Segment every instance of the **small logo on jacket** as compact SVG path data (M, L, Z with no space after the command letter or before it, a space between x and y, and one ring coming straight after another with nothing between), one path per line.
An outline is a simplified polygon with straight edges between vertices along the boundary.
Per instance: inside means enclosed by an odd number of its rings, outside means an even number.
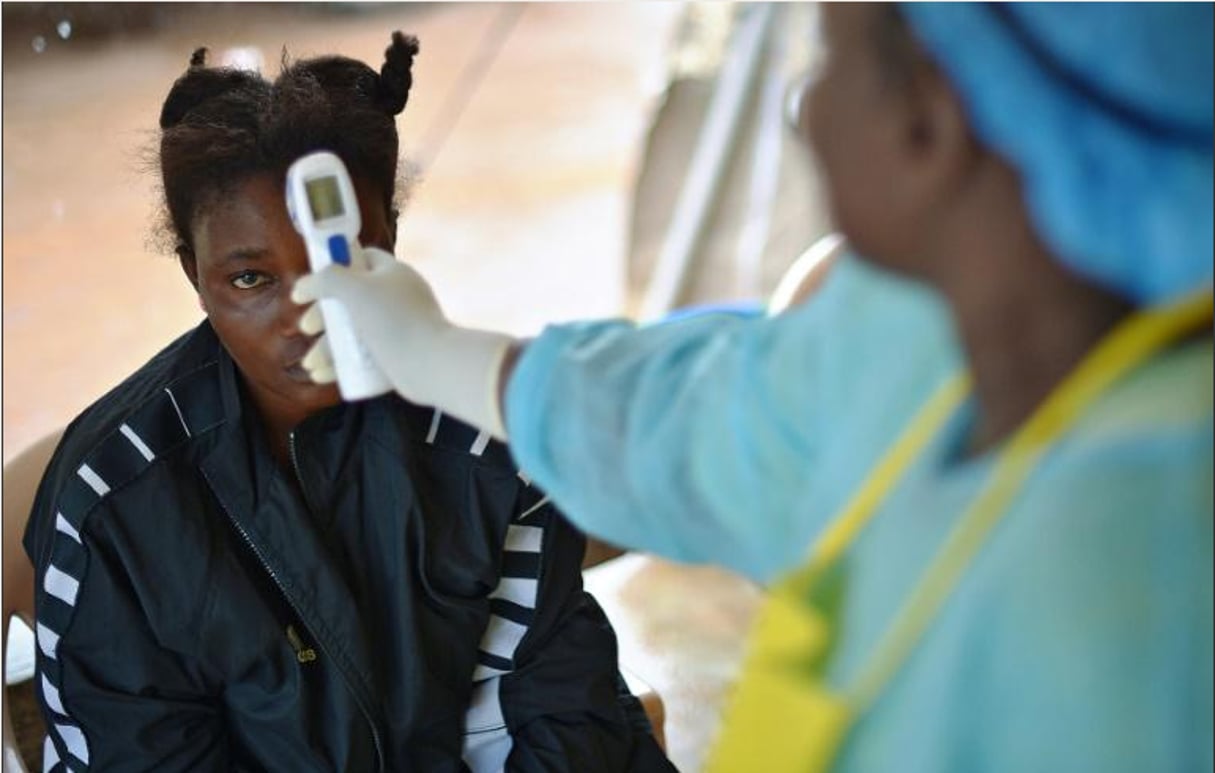
M293 625L289 624L286 628L286 634L289 642L296 654L297 661L302 664L311 662L317 660L317 655L314 649L310 647L306 647Z

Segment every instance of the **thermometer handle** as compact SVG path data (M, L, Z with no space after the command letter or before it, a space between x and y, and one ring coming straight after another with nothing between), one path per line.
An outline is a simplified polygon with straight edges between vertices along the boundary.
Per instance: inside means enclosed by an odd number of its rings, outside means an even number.
M333 358L340 393L345 400L350 401L371 398L391 391L392 386L357 337L345 307L337 299L323 299L319 302L325 325L325 332ZM345 270L367 270L356 245L354 250L344 235L336 234L326 239L324 244L309 244L310 261L314 271L333 263L345 266Z

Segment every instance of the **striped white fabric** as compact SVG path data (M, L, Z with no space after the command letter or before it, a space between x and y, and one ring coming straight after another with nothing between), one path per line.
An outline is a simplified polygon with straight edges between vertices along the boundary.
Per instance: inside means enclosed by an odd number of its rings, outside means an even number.
M50 773L60 761L56 748L48 732L44 739L43 754L43 773Z
M66 535L72 539L78 544L82 544L79 534L61 513L57 513L56 520L56 530Z
M79 586L79 581L51 563L44 576L44 590L51 595L63 601L70 606L75 606L76 598Z
M481 456L488 445L492 437L489 433L482 431L475 437L474 441L469 450L472 455Z
M47 657L53 659L57 657L56 653L59 639L59 636L41 623L36 622L36 640L42 653Z
M129 425L123 423L120 427L120 431L130 442L135 449L149 462L154 459L154 455L151 450Z
M55 723L53 727L71 755L87 765L89 761L89 755L87 743L83 734L79 728L74 725Z
M192 434L173 393L170 388L166 387L164 390L168 396L176 413L182 427L187 437L191 437Z
M478 683L474 686L469 708L465 722L465 733L471 733L504 726L504 719L499 698L500 678L491 678Z
M510 660L527 630L527 627L497 615L491 615L488 626L481 643L482 650L498 657Z
M492 667L484 664L478 664L474 671L473 681L477 682L510 673L509 671Z
M502 678L509 674L518 648L528 631L528 626L517 620L530 620L537 606L540 559L544 543L543 521L534 520L535 525L518 523L525 517L540 510L548 499L542 499L508 525L502 549L507 556L504 573L490 596L492 611L480 644L481 660L473 674L474 690L467 715L462 758L473 773L497 773L503 770L513 744L504 716L499 693Z
M86 464L82 464L78 471L78 475L100 496L105 496L110 490L108 484L95 472Z
M541 549L544 531L541 527L516 525L512 524L508 527L504 549L510 551L539 553Z
M426 443L433 444L436 438L443 413L439 409L435 409L432 416L426 439Z
M518 520L522 520L531 515L549 502L549 497L546 496L519 516Z
M538 581L530 578L521 578L503 577L496 588L490 595L491 599L502 599L524 607L530 607L534 605L538 587Z
M505 726L465 736L463 752L463 759L470 769L476 773L500 773L505 770L505 763L513 746L513 742L508 730Z
M51 683L44 673L41 678L41 686L44 699L48 707L58 714L65 714L59 695L57 688Z
M512 741L505 724L499 694L500 676L479 682L475 685L466 720L462 757L469 768L477 773L495 773L504 770L506 760L512 747Z

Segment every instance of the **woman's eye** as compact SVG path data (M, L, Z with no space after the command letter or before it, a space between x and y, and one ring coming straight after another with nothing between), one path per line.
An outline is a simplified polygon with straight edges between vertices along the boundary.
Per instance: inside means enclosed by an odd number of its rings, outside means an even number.
M231 280L232 285L238 289L246 290L255 288L269 281L269 277L262 273L252 270L246 270L232 277Z

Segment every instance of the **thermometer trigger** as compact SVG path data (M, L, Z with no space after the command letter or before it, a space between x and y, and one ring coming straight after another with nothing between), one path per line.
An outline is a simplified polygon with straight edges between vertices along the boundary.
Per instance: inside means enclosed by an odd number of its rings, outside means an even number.
M345 236L338 234L334 234L328 238L328 245L331 259L333 263L339 264L345 266L349 266L351 261L349 246Z

